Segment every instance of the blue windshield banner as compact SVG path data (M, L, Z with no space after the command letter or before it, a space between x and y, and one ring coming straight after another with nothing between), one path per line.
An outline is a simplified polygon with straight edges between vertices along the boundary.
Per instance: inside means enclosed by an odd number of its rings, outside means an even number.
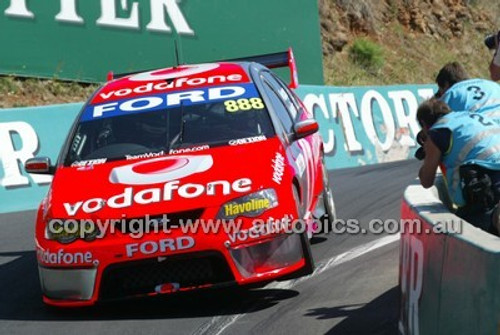
M205 88L199 88L195 90L186 90L164 94L159 94L148 96L144 96L95 105L90 105L86 107L79 121L91 121L99 119L145 112L150 112L177 107L219 102L231 99L251 98L259 96L254 84L239 84L241 85L220 86Z

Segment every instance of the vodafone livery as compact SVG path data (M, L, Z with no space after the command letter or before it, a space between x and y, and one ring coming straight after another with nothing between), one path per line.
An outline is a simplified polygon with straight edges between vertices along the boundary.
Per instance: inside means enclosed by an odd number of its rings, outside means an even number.
M39 270L44 302L58 306L84 306L101 301L233 285L258 287L276 279L299 277L313 272L314 264L309 245L310 232L321 223L331 224L335 217L335 209L323 159L323 146L316 122L292 90L298 85L293 55L290 51L238 60L198 65L186 65L112 78L94 94L78 116L57 161L53 165L46 156L29 159L24 166L29 173L54 174L53 182L38 211L35 234ZM293 83L286 85L268 69L289 65Z

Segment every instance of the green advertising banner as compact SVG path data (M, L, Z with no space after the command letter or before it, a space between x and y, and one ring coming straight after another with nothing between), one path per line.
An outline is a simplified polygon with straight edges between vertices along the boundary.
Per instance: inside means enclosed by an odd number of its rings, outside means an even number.
M175 41L181 63L195 63L234 58L284 51L291 46L294 51L302 84L323 84L321 44L319 26L319 14L317 1L299 0L218 0L214 1L200 0L2 0L0 4L0 44L4 48L0 55L0 73L27 76L51 77L93 82L105 80L108 71L121 73L176 65Z

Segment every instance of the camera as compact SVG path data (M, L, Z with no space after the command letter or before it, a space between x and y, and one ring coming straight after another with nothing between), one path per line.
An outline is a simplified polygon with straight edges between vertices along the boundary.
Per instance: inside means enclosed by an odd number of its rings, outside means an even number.
M416 159L421 160L425 159L425 152L423 146L426 139L426 137L425 133L421 130L417 135L416 138L417 142L420 146L414 155Z
M484 39L484 43L488 49L492 50L496 48L496 38L498 34L499 36L500 30L499 32L492 34L489 35Z
M425 152L423 147L421 147L415 152L414 157L419 160L424 160L425 158Z
M421 132L420 130L416 137L417 143L421 146L423 146L425 141L426 141L426 136L422 129Z

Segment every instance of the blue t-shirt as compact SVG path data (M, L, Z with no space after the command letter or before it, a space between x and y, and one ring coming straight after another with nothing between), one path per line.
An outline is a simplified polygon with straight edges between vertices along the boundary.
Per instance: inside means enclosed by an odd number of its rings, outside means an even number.
M438 148L442 155L448 152L450 148L452 133L450 129L446 128L439 128L435 129L431 128L428 132L429 137ZM500 194L500 171L488 170L486 169L489 176L491 178L494 191L496 194Z
M452 111L465 111L477 113L492 111L496 109L500 109L500 86L498 83L484 79L469 79L456 83L447 90L441 98L441 100L448 104ZM500 118L500 114L498 117L491 115L489 116L493 118Z

